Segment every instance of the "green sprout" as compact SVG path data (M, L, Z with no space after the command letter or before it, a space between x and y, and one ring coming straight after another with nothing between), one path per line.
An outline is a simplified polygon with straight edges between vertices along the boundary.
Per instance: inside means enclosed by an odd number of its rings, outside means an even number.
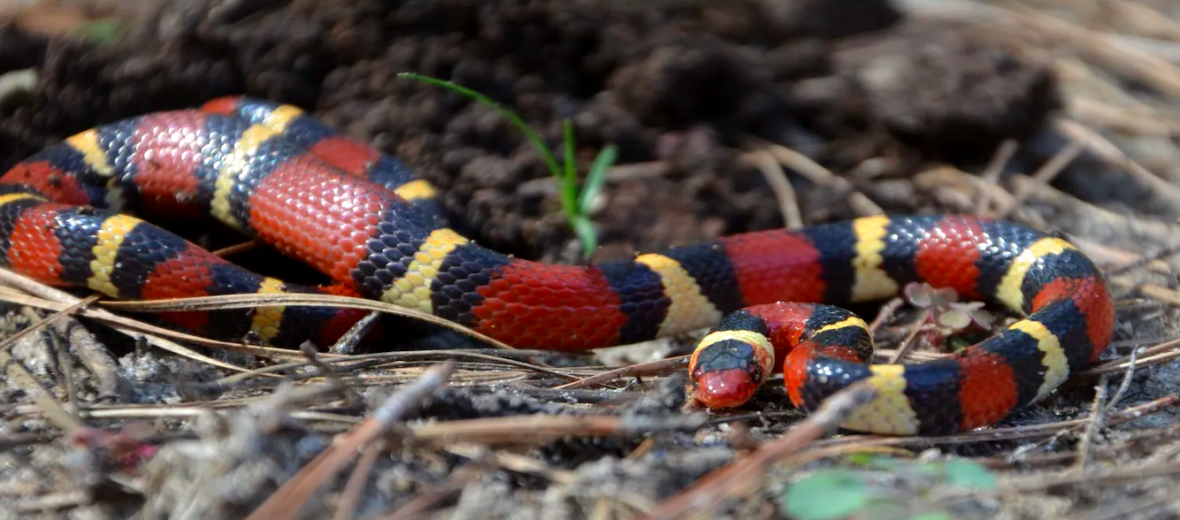
M586 175L584 185L579 190L575 153L576 146L572 123L567 119L563 120L563 152L562 163L558 162L556 156L540 137L538 133L515 112L480 93L449 81L413 73L404 72L397 74L399 78L404 77L443 87L484 104L496 110L518 128L539 152L544 163L558 183L562 208L572 229L582 244L584 257L589 258L598 244L596 232L589 216L590 207L605 183L605 173L614 163L617 157L617 147L613 144L605 147L599 152Z
M938 501L927 498L935 487L944 487L985 491L996 489L999 485L995 476L983 466L973 461L955 458L942 461L920 462L866 454L854 454L848 458L853 468L837 467L819 470L785 487L778 499L780 507L789 517L799 520L841 520L851 517L868 520L949 520L954 517ZM915 489L917 499L899 496L896 486L890 479L900 479Z
M79 24L72 30L72 34L80 38L91 42L99 46L107 46L116 42L125 36L128 32L128 28L122 21L115 18L102 18L84 22Z

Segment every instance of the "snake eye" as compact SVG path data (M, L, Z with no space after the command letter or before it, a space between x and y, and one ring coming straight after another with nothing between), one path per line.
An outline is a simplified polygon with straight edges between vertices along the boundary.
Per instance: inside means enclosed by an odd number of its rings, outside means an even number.
M701 404L711 409L731 408L741 406L751 399L758 389L760 381L756 374L745 368L729 368L698 373L693 379L694 387L694 398Z

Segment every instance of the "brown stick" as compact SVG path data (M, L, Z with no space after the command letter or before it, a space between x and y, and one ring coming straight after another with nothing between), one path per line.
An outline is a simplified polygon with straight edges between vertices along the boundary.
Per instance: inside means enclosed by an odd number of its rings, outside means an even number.
M355 455L357 451L386 433L423 399L448 381L453 368L453 362L447 361L429 370L420 378L391 396L365 420L310 462L277 490L248 516L246 520L257 520L273 518L295 518L302 507L324 481L336 473L341 466Z
M262 245L261 243L255 240L251 240L249 241L229 246L213 251L213 254L220 257L224 257L256 249Z
M554 387L554 389L573 389L602 384L620 378L661 374L674 371L686 365L691 356L685 355L661 360L631 365L608 371Z
M1012 139L1005 139L994 152L981 177L985 183L993 185L997 184L1005 166L1015 154L1018 149L1018 143ZM988 214L993 203L988 190L980 190L973 214L980 215Z
M707 419L703 414L686 416L675 415L662 417L632 417L624 419L620 417L600 415L576 416L529 415L453 421L415 425L410 429L415 440L443 443L465 442L487 444L504 444L539 443L567 436L624 436L661 431L693 431L706 424Z
M774 193L787 229L798 229L804 226L798 203L796 193L784 169L771 153L764 149L749 152L741 157L757 168L762 174Z
M731 463L705 476L693 486L665 502L647 518L651 520L660 520L681 518L691 513L706 514L721 505L723 501L757 485L769 465L804 448L812 441L835 430L854 411L874 398L877 390L862 381L847 388L829 397L817 411L777 440L766 444L748 457Z

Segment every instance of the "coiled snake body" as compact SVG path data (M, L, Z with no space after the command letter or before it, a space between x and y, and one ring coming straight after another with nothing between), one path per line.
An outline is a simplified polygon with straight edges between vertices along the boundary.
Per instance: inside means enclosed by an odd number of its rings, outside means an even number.
M712 407L740 406L774 372L782 369L791 401L809 411L831 393L866 378L879 395L848 419L847 428L890 434L940 434L992 424L1019 407L1038 400L1093 361L1111 340L1114 316L1109 290L1093 263L1068 242L1015 224L954 215L869 217L797 230L759 231L588 266L548 265L507 256L477 245L442 224L436 213L434 188L397 161L333 131L294 107L244 98L220 98L198 109L153 113L84 131L25 160L0 177L0 264L50 285L86 287L118 299L151 299L243 293L333 293L371 298L431 313L521 348L580 350L632 343L713 326L713 331L700 342L689 366L695 400ZM955 357L919 364L869 366L872 347L865 322L847 311L827 306L887 298L915 280L1002 305L1026 317ZM237 311L177 312L162 316L185 330L234 341L251 334L267 344L292 347L307 339L329 345L363 315L356 310L290 306ZM299 286L249 272L159 227L119 212L133 209L142 214L208 215L322 271L336 283L326 287Z

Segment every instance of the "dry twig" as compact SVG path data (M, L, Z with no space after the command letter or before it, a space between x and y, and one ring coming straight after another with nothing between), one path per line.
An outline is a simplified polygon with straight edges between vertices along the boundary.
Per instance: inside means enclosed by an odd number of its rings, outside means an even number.
M266 518L293 518L321 484L336 473L345 462L354 456L357 450L365 448L374 440L385 434L423 399L448 381L453 365L449 360L429 370L418 380L404 387L392 395L364 421L358 425L310 462L301 470L293 476L247 517L248 520L260 520Z
M1065 167L1077 157L1085 146L1082 141L1075 139L1070 141L1068 145L1059 150L1056 154L1032 175L1031 179L1041 184L1048 185L1060 172L1064 171ZM1009 202L1000 205L993 215L997 219L1006 219L1014 210L1022 205L1031 193L1030 184L1022 184L1018 188Z
M931 316L930 311L926 310L916 319L910 323L910 329L895 352L888 359L888 364L894 364L900 362L908 353L916 343L915 339L924 329Z
M1175 208L1174 211L1180 212L1180 189L1177 188L1127 155L1114 144L1100 134L1077 122L1058 118L1054 123L1058 131L1076 141L1082 142L1093 155L1111 166L1127 174L1129 178L1147 188L1146 192L1156 199L1157 206ZM1179 212L1171 216L1180 216Z
M164 312L206 310L251 309L267 305L348 308L375 311L406 317L440 326L507 350L513 347L456 323L427 313L375 300L324 294L236 294L215 296L153 300L149 301L107 301L102 304L109 308L132 312Z
M608 371L554 387L554 389L573 389L602 384L621 378L665 374L683 368L691 356L685 355L666 359L631 365Z
M1133 348L1130 355L1127 368L1119 387L1107 403L1104 412L1108 412L1113 409L1122 398L1129 387L1134 375L1138 358L1139 348Z
M1095 388L1095 395L1091 407L1089 420L1079 440L1078 455L1075 464L1075 471L1085 472L1089 464L1091 447L1093 439L1101 425L1106 408L1106 388L1107 378L1102 376Z
M1110 373L1123 371L1132 367L1137 363L1141 366L1149 366L1159 364L1180 357L1180 339L1173 339L1135 353L1115 359L1091 368L1079 374L1071 380L1084 380Z
M864 382L859 382L829 397L818 410L777 440L766 444L748 457L731 463L705 476L688 489L661 504L659 508L648 516L649 520L681 518L691 513L701 514L713 511L727 499L736 496L757 486L768 466L806 447L812 441L834 430L850 416L854 411L874 398L877 392Z
M460 468L453 472L446 481L434 486L419 494L396 510L378 520L406 520L416 518L421 518L428 509L439 502L461 491L465 485L476 478L484 472L484 468L477 465L469 465Z
M773 155L782 165L792 169L817 184L831 188L838 193L845 194L850 205L861 216L880 215L886 213L882 208L862 193L856 190L850 181L833 173L829 170L803 154L779 144L770 143L764 145L764 149Z
M1173 255L1180 253L1180 242L1161 249L1150 255L1144 255L1133 261L1109 269L1106 273L1106 277L1114 277L1145 266L1153 262L1161 260Z
M764 149L750 152L742 156L760 171L774 192L786 229L799 229L804 225L795 192L786 173L780 164L771 153Z
M229 246L213 251L212 254L221 257L225 257L257 249L263 245L262 243L257 240L252 240Z
M905 301L902 297L895 297L882 305L877 315L869 327L870 334L875 334L887 321L891 319L899 308L904 305Z
M357 507L361 500L361 494L378 456L383 451L374 443L363 448L360 457L351 474L338 500L334 520L350 520L354 518Z
M621 436L626 437L666 431L694 431L707 423L707 417L701 413L692 415L646 416L623 417L600 415L576 416L529 415L440 422L410 426L414 440L449 444L462 442L486 444L537 444L568 436L593 437Z
M993 185L997 184L1002 173L1004 167L1015 154L1018 148L1018 143L1011 139L1005 139L995 151L981 176L984 182ZM989 213L989 209L993 202L989 196L988 190L981 190L973 214L982 215Z

